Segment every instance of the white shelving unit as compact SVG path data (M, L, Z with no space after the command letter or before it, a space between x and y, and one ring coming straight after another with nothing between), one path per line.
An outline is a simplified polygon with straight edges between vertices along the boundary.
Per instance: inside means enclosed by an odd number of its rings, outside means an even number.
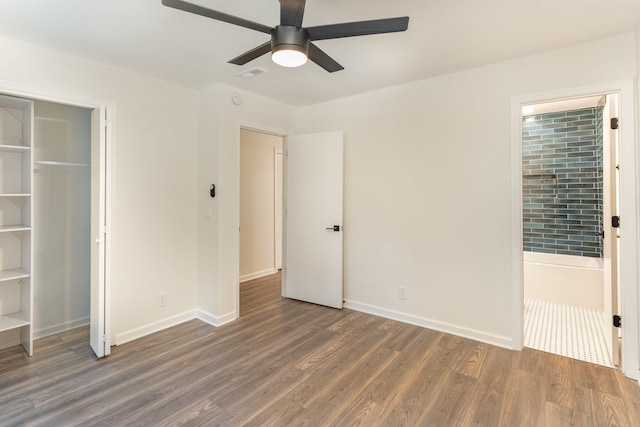
M33 293L32 289L33 237L32 229L33 219L32 199L33 175L33 101L0 95L0 335L3 346L22 344L27 354L31 356L33 352Z

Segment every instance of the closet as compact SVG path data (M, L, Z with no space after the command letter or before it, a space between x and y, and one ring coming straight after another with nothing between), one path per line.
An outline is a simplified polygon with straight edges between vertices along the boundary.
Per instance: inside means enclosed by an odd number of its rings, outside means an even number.
M23 275L0 282L0 319L21 319L25 324L11 328L0 323L0 349L21 343L30 356L33 351L32 340L89 324L90 310L90 281L91 259L90 255L91 193L91 109L82 108L37 100L33 101L1 97L3 105L17 102L25 104L21 116L11 109L12 114L22 119L24 145L3 142L0 151L10 162L1 157L0 167L2 179L0 200L0 213L2 220L2 230L7 229L12 244L0 240L0 260L3 272L12 271ZM6 129L4 115L2 121L0 134L13 136L18 131ZM17 213L5 214L10 208L14 211L21 210L21 221L16 217ZM17 155L21 157L19 171ZM16 329L21 329L19 340ZM0 109L14 108L5 106Z

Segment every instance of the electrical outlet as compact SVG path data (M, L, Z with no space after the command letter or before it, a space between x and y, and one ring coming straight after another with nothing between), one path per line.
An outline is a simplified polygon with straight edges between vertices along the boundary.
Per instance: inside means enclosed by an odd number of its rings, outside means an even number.
M167 305L166 302L166 293L160 293L159 296L159 303L158 307L164 307Z
M407 291L405 287L399 287L398 290L398 298L401 300L406 300L406 293Z

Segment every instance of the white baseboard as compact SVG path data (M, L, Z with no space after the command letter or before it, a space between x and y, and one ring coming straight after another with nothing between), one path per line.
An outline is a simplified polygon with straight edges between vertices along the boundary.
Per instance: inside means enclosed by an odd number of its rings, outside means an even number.
M169 317L122 333L116 334L114 345L121 345L125 343L165 329L185 322L196 318L196 310L191 310L186 312Z
M201 320L213 326L218 327L228 323L234 320L238 317L234 311L220 316L214 315L204 310L197 309L192 310L160 320L144 326L130 330L116 335L114 345L121 345L125 343L168 328L185 322L190 320L197 319Z
M239 281L240 283L251 280L270 275L277 273L278 270L274 268L270 268L270 269L265 270L240 276Z
M84 326L89 325L91 319L87 316L82 318L69 321L39 329L33 331L33 340L38 339L53 335L73 329Z
M234 311L221 316L217 316L210 313L204 310L198 309L196 313L196 318L216 327L229 323L234 320L238 317Z
M513 342L511 338L455 325L418 316L371 305L350 300L346 300L344 307L366 313L423 327L450 334L463 337L508 349L514 349Z

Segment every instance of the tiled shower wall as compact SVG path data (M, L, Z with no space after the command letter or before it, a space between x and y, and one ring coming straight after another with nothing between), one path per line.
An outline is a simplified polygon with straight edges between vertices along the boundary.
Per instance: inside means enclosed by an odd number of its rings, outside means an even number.
M591 108L523 117L523 232L524 250L538 252L595 257L602 257L602 240L598 234L602 227L602 107Z

